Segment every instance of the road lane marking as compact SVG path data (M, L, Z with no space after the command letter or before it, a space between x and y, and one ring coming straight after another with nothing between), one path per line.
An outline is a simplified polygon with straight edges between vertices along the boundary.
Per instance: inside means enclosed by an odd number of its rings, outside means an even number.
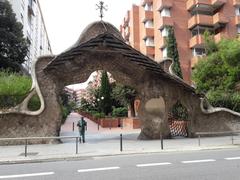
M43 173L38 173L24 174L12 175L8 175L0 176L0 179L14 178L27 177L42 176L52 175L56 173L52 172L41 172Z
M213 159L206 159L202 160L198 160L186 161L180 161L185 164L192 163L199 163L212 162L217 161Z
M135 166L139 167L143 167L156 166L169 165L173 163L165 162L163 163L156 163L142 164L138 164Z
M82 169L78 170L79 173L86 172L100 171L111 170L121 169L119 168L121 167L102 167L104 168L100 168L86 169Z
M230 158L223 158L226 160L240 160L240 157L232 157Z

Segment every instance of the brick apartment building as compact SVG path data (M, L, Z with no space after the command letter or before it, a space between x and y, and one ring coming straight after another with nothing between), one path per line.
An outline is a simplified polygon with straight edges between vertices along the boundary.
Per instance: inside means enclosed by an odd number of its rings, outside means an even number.
M203 33L207 30L214 34L215 41L218 41L223 38L235 38L239 32L240 34L240 0L142 0L139 5L133 5L131 9L127 13L120 28L121 33L125 39L131 46L158 62L160 62L163 58L167 57L167 51L165 38L168 37L167 26L171 26L174 28L176 39L177 41L181 67L184 79L186 82L190 83L191 71L195 64L196 64L200 57L205 55Z

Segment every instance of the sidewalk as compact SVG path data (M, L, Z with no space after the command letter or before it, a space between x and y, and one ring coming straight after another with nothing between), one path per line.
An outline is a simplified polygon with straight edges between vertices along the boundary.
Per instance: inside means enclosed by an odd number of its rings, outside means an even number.
M160 140L151 140L145 141L136 139L140 132L140 129L112 128L98 128L97 124L87 119L86 120L88 124L88 129L86 133L86 143L82 144L78 143L78 154L76 154L76 141L73 139L64 140L62 144L52 144L30 145L28 147L28 156L24 158L24 145L12 146L0 146L0 164L6 163L25 162L36 162L41 161L62 159L75 158L84 158L100 156L104 156L126 154L154 153L161 152L186 151L229 148L240 148L240 136L234 136L234 145L232 145L231 136L201 138L201 146L198 145L198 138L177 138L165 140L163 144L164 149L161 151L161 144ZM73 131L73 121L76 125L80 117L77 113L72 113L68 118L66 122L61 129L61 136L78 136L78 130L75 126L75 131ZM123 134L123 152L120 151L120 133Z

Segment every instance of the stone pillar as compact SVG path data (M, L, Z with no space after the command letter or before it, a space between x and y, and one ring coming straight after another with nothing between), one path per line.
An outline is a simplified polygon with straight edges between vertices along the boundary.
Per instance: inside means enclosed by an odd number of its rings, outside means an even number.
M140 106L139 116L142 121L142 129L138 139L158 139L160 138L160 134L162 134L164 138L170 137L169 136L170 132L167 119L165 115L165 102L163 98L161 97L157 97L159 98L153 98L145 102L141 102L141 108Z

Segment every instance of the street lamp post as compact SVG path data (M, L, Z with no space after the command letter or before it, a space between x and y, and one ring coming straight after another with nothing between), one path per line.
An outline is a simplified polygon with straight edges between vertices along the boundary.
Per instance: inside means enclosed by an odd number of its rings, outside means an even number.
M104 100L104 97L102 96L99 98L97 98L98 106L98 110L102 112L100 105L101 107L100 101ZM98 129L99 131L100 122L99 121L99 117L98 119Z

